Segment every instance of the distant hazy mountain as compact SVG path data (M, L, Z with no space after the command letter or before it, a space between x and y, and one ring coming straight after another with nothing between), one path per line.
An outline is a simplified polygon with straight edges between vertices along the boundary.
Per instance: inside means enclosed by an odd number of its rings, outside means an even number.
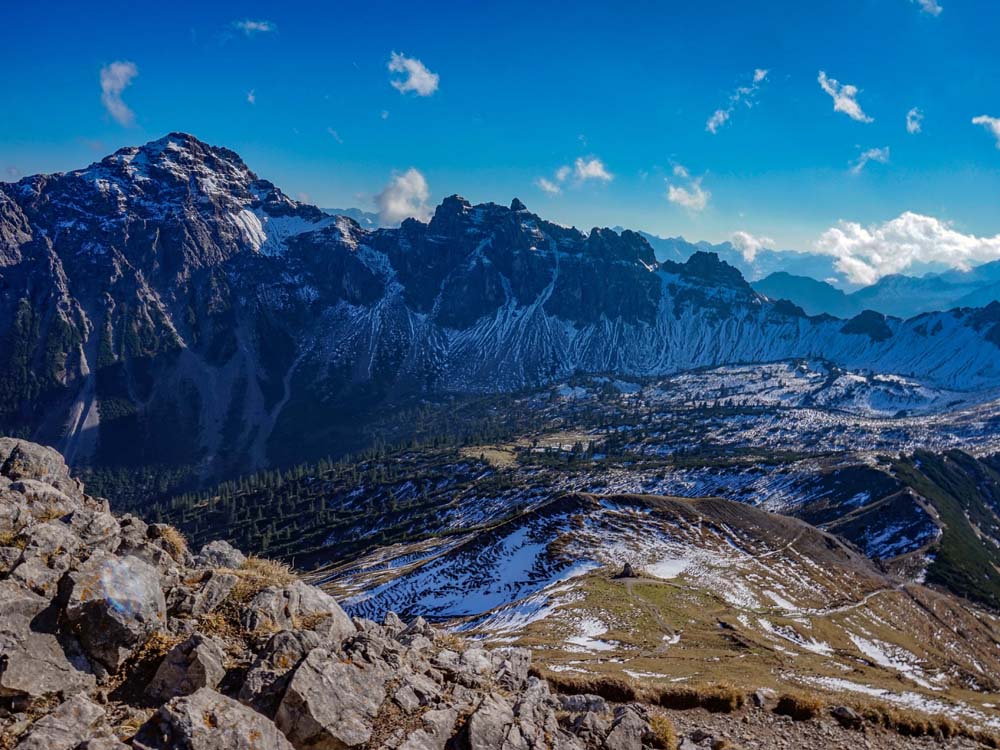
M323 208L322 211L327 214L335 216L346 216L352 219L356 222L363 228L369 230L387 226L381 222L379 215L377 213L369 212L356 208Z
M681 237L661 237L640 231L640 235L648 241L653 248L658 261L672 260L682 262L698 251L715 253L722 260L738 269L745 278L752 282L778 272L810 277L818 280L839 277L832 256L813 253L767 249L759 250L752 261L748 261L742 251L729 242L714 244L704 241L690 242ZM841 285L848 289L851 285L845 282Z
M805 276L782 272L774 273L752 284L756 291L772 299L787 299L813 315L824 313L841 317L851 317L867 309L907 319L923 313L963 307L983 307L1000 299L1000 280L993 278L1000 275L1000 263L991 263L966 272L955 272L917 277L894 275L884 277L872 285L847 294L828 283Z

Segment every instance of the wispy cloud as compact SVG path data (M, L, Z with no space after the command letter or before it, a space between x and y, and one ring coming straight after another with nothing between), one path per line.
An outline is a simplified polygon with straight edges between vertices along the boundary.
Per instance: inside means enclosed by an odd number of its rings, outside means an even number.
M388 70L392 73L402 74L403 78L394 78L390 80L391 85L402 93L411 91L420 96L429 96L436 92L439 86L439 75L432 72L418 59L408 57L400 53L392 52L388 66Z
M561 194L564 185L568 183L579 185L589 181L608 182L614 180L614 175L610 173L602 160L593 156L577 157L572 165L562 165L553 173L553 180L542 176L535 180L535 184L538 188L551 195Z
M942 13L943 9L938 3L937 0L911 0L919 5L922 11L933 16L937 16Z
M844 113L856 121L867 123L874 122L874 119L866 115L857 101L859 90L856 86L848 84L841 84L835 79L828 77L824 71L820 71L818 75L818 81L823 90L833 98L835 111Z
M122 101L122 93L132 82L138 74L138 68L135 63L127 61L116 61L101 68L100 75L100 81L102 93L101 100L103 105L112 118L122 125L128 127L133 125L135 119L134 112Z
M711 198L711 193L702 187L702 177L692 178L687 168L679 164L674 166L673 171L674 177L686 181L682 183L676 183L669 178L666 179L667 187L667 198L670 202L680 206L691 212L700 212L706 208Z
M1000 234L993 237L979 237L957 231L948 223L935 218L907 211L891 221L866 227L858 223L842 221L822 234L816 244L817 251L836 257L836 267L854 283L872 284L885 275L903 272L917 264L935 263L959 270L966 270L978 264L1000 259Z
M252 89L247 92L246 99L247 102L252 105L256 103L256 96L255 91L256 90Z
M767 76L769 71L765 69L756 69L753 74L751 84L738 87L730 96L726 107L716 110L708 120L706 124L706 130L714 135L730 118L738 105L745 104L748 108L753 106L756 100L756 95Z
M388 225L396 224L409 217L427 221L430 217L431 211L428 205L429 195L429 186L423 174L412 166L404 172L394 174L383 190L374 198L381 221Z
M909 134L917 134L921 132L922 128L922 122L924 118L923 112L918 108L914 107L907 112L906 119L906 129Z
M1000 118L991 117L986 115L981 115L972 119L973 124L983 126L989 130L997 140L997 148L1000 149Z
M328 126L325 131L339 144L343 144L343 139L336 130Z
M245 19L232 22L232 27L243 33L245 36L250 37L259 34L271 33L277 30L276 26L273 22L266 20L260 20Z
M857 175L861 173L869 162L875 162L885 164L889 162L890 154L890 148L888 146L880 148L872 148L864 151L850 169L851 174Z
M540 177L535 182L536 186L540 188L543 191L551 195L559 195L562 191L560 185L544 177Z

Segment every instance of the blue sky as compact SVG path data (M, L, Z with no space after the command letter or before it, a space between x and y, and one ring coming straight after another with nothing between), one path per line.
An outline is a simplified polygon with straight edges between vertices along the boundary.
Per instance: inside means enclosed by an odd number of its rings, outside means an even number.
M663 234L718 241L743 231L774 246L809 249L840 221L857 222L867 233L843 252L877 254L879 239L923 230L887 224L909 212L938 222L930 231L952 231L953 253L982 261L1000 253L1000 148L988 122L972 124L977 116L1000 118L1000 2L964 0L874 0L742 2L402 3L371 0L361 3L20 3L7 6L0 32L0 178L79 167L121 146L138 144L178 129L238 151L255 171L298 197L320 205L370 208L394 176L414 168L426 183L429 205L455 191L474 201L508 202L515 195L543 216L582 227L619 224ZM394 51L423 66L437 81L401 91L390 83L408 76L387 69ZM857 86L855 118L820 85L820 70L841 85ZM131 64L119 98L113 81L102 103L101 70L115 62ZM713 134L706 126L714 112L731 108L731 116ZM907 132L907 112L921 110L920 133ZM405 205L424 207L396 180ZM554 195L538 186L543 178L561 191ZM865 152L874 155L860 170L853 168Z

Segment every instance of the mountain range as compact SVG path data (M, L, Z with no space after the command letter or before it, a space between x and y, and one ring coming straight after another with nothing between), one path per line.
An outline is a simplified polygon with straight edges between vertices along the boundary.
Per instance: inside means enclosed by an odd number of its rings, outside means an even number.
M827 315L811 316L794 304L762 295L718 255L697 250L683 262L658 260L651 244L638 232L563 227L533 214L522 203L473 205L456 195L442 201L427 224L408 218L400 227L372 229L289 198L278 187L254 174L235 153L179 132L139 147L124 148L87 168L0 185L0 431L57 445L74 465L179 466L210 476L344 450L343 438L378 405L430 394L498 393L536 386L577 373L611 373L644 378L722 364L818 357L851 368L916 377L941 387L964 391L992 386L1000 376L1000 305L928 314L904 321L867 310L846 321Z
M739 270L756 291L773 299L788 299L811 315L827 314L847 318L869 310L906 319L925 313L963 307L982 307L1000 299L1000 261L989 262L965 271L951 270L916 276L890 274L865 287L859 287L843 280L834 256L808 252L759 249L749 257L732 243L689 242L682 237L665 238L640 231L653 248L658 261L672 260L682 262L697 252L710 252Z

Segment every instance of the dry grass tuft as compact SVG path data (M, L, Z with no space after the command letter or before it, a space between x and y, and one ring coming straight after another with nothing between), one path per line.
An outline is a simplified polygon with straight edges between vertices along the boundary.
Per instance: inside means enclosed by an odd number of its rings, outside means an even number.
M164 543L167 551L178 563L183 563L188 552L188 544L186 539L183 535L176 527L169 525L164 525L159 528L160 537Z
M240 568L233 571L240 579L231 592L229 598L241 603L249 602L252 598L265 589L274 586L284 586L296 580L297 576L289 566L281 562L254 556L249 556Z
M20 530L16 531L12 530L10 531L0 532L0 547L14 547L23 550L27 544L27 540Z
M731 685L723 683L709 685L697 686L683 686L671 687L654 692L650 701L668 709L683 710L698 708L703 708L711 712L720 713L730 713L741 709L747 700L744 692Z
M620 678L603 675L572 676L548 672L542 673L532 667L532 673L536 676L547 680L554 691L568 695L597 695L608 701L621 703L641 701L643 697L641 691L635 684Z
M676 750L678 746L678 737L673 723L662 713L653 713L650 717L650 725L653 735L653 742L654 746L663 750Z
M815 718L821 714L825 707L824 702L815 695L804 693L787 693L780 696L774 710L777 714L789 716L797 721L805 721Z

